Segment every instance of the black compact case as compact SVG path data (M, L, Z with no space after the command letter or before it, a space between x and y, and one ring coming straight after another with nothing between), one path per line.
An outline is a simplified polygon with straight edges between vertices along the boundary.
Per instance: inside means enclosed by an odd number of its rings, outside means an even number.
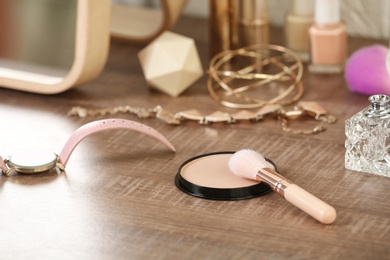
M213 158L210 156L224 156L229 157L225 155L232 155L236 152L228 151L223 152L217 152L200 155L194 157L189 159L182 164L179 168L178 172L175 177L175 183L178 188L184 192L190 195L201 198L215 200L238 200L251 198L261 196L269 193L273 190L266 184L261 182L258 183L254 182L253 183L243 187L230 187L218 188L210 186L204 185L200 185L192 182L186 179L182 174L183 169L191 163L196 163L198 160L209 159ZM265 159L269 162L276 168L276 166L270 159ZM233 174L230 170L226 170L226 174Z

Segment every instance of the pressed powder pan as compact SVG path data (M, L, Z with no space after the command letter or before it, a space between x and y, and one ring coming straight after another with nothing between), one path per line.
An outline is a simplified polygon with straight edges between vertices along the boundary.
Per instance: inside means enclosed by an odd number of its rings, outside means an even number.
M178 188L187 193L193 196L207 199L220 200L237 200L250 198L264 195L272 191L270 187L266 184L234 175L228 168L228 161L235 152L217 152L196 156L186 161L180 166L175 178L175 183ZM267 159L267 161L276 166L273 162Z

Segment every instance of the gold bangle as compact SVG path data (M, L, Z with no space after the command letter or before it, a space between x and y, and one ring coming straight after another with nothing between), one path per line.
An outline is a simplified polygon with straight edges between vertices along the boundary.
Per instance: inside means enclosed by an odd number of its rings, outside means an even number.
M253 45L241 49L224 51L214 56L210 62L209 75L207 86L211 96L225 106L235 108L258 108L268 104L278 104L283 105L290 104L299 100L303 93L304 89L301 79L303 72L303 66L300 57L294 52L284 47L276 45ZM263 89L269 85L268 92L274 91L278 93L270 98L266 99L257 97L252 93L260 88Z

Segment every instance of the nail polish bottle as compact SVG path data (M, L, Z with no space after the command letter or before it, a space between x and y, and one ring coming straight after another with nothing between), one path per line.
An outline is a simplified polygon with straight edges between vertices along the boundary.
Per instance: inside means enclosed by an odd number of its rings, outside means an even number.
M346 150L345 159L345 168L352 170L376 174L378 175L390 177L390 96L384 95L374 95L369 97L371 105L345 121L345 131L346 137L345 146Z
M297 53L303 61L309 61L310 42L309 37L309 29L313 22L314 4L314 0L292 0L289 14L287 16L285 22L285 34L286 46Z
M342 73L347 56L347 28L344 22L340 18L340 0L315 0L314 23L309 29L311 54L311 63L309 67L309 71L315 73Z

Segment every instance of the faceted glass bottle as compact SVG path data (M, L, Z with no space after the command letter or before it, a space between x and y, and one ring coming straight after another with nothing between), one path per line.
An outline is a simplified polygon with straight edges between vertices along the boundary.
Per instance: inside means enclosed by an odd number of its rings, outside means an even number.
M384 176L390 177L390 97L386 95L374 95L369 98L371 105L345 121L345 133L347 138L345 142L346 153L345 156L345 168L352 170L376 174Z

